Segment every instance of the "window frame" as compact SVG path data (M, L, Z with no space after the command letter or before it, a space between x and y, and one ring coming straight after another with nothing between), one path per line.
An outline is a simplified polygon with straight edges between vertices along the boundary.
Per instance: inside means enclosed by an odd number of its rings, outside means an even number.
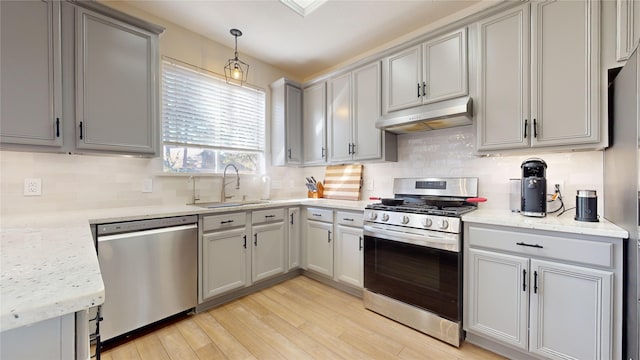
M248 155L256 155L255 170L249 170L239 166L240 173L252 175L258 175L264 173L266 168L266 161L268 142L267 93L264 88L246 83L239 85L226 83L225 77L207 69L198 67L167 56L162 56L160 63L160 94L161 99L160 104L161 108L160 141L161 146L162 172L165 175L183 175L196 176L219 175L223 173L224 166L229 163L238 164L237 162L231 162L217 161L213 168L185 167L185 171L177 171L167 166L167 147L181 147L186 151L190 150L203 152L207 151L215 153L215 157L219 160L227 156L233 156L233 152ZM262 130L257 132L263 136L260 142L261 148L257 150L253 149L241 149L232 147L218 146L208 146L200 144L193 144L169 141L165 141L165 84L164 71L167 66L176 66L194 72L196 76L201 76L210 78L225 84L217 84L230 87L239 87L254 91L262 95Z

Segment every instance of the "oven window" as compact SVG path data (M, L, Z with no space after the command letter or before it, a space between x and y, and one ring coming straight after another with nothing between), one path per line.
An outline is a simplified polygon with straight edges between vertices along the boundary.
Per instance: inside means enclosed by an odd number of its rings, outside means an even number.
M460 253L452 252L382 239L365 235L364 272L365 289L423 308L453 321L460 321Z

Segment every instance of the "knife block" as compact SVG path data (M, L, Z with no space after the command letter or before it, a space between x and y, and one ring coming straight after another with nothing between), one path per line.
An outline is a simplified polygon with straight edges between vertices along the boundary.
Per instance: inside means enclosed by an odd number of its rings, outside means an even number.
M307 195L309 199L310 198L323 198L324 188L321 182L319 182L315 185L317 185L317 192L308 191Z

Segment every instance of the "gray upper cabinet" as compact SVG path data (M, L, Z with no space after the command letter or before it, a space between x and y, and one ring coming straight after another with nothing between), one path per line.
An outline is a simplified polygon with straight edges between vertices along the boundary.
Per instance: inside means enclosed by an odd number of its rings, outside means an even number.
M619 61L627 60L631 53L638 43L640 36L640 2L636 0L616 0L617 8L616 44L616 59Z
M76 108L77 148L82 149L105 150L112 152L152 155L157 153L159 140L158 97L158 38L156 34L83 8L76 8Z
M334 78L329 81L328 98L330 102L330 112L329 117L330 129L330 162L343 162L365 160L378 160L397 161L397 154L396 135L382 131L375 127L375 121L380 117L381 105L381 73L380 62L376 61L345 74Z
M353 144L352 139L352 100L351 73L347 73L332 79L328 82L329 92L328 97L330 100L330 111L329 120L331 132L330 143L330 162L342 162L351 160Z
M0 117L2 121L0 128L0 141L4 144L21 144L60 147L63 143L62 130L61 27L60 3L56 1L0 1L1 26L0 55L1 76Z
M383 62L383 113L386 114L390 112L424 104L462 96L468 94L467 45L467 29L458 30L404 50L386 57Z
M272 154L272 165L276 166L291 165L302 165L302 91L299 85L283 78L271 83L271 102L272 140L271 144Z
M326 83L322 82L305 88L303 91L303 153L304 165L320 165L325 164L327 159L326 148Z
M535 1L504 12L479 22L478 66L477 147L479 151L501 150L534 147L592 147L600 142L599 65L600 2L586 1L559 1L551 2Z
M587 0L578 1L532 2L532 68L531 111L533 136L530 141L533 147L595 143L600 141L599 73L600 69L600 2Z
M530 5L526 4L488 18L479 22L478 74L480 87L479 96L475 99L479 102L477 116L477 138L479 150L526 148L530 146L528 134L530 94L529 62L530 40Z

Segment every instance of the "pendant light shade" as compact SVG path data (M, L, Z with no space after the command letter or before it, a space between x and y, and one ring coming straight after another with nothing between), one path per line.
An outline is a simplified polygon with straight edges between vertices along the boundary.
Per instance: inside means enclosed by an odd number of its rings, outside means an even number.
M247 78L249 69L249 65L238 58L237 45L237 38L243 35L241 31L237 29L231 29L230 32L235 38L234 58L229 59L224 69L226 82L230 84L241 85L247 81Z

